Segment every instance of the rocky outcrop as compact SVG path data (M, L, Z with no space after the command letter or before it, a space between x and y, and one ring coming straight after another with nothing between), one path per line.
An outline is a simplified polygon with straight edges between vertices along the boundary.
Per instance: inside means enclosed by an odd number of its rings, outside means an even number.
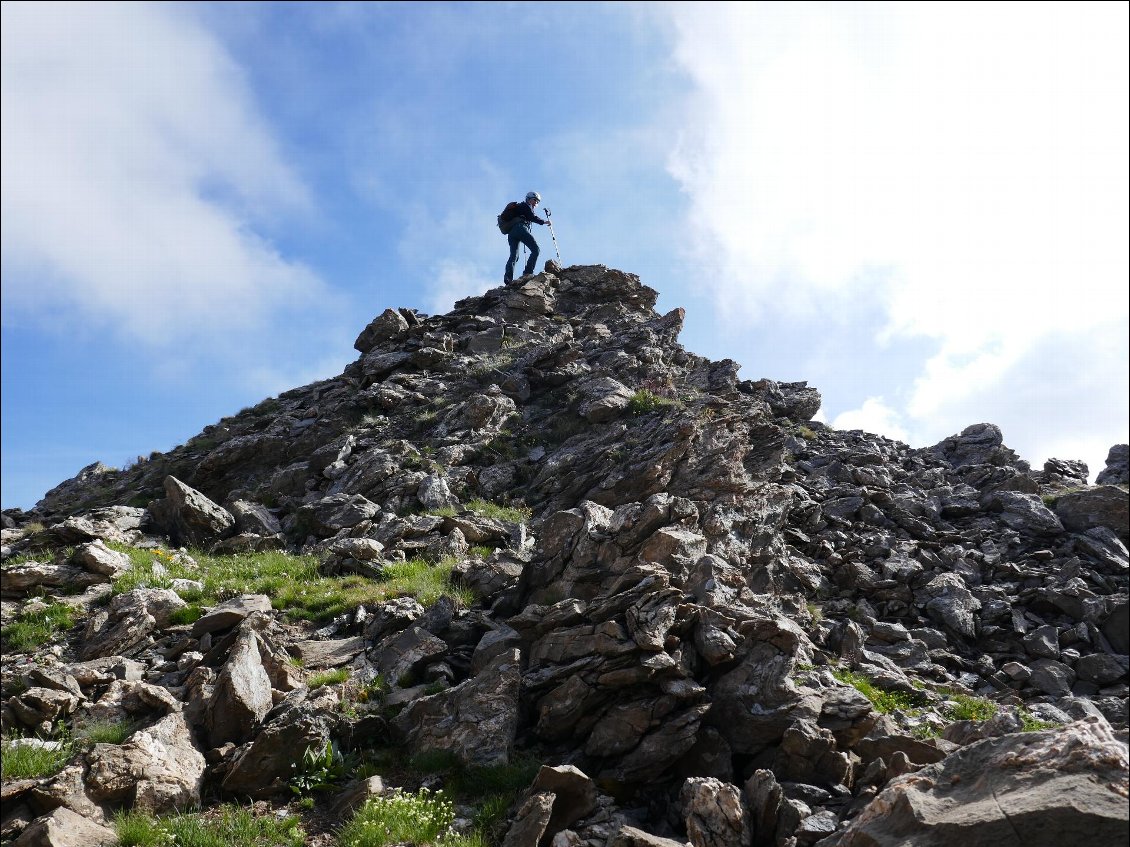
M657 294L632 275L600 266L548 267L545 272L459 302L447 316L389 308L357 337L358 359L339 376L287 392L211 426L181 447L120 472L92 466L4 525L4 625L64 604L81 623L38 654L4 650L3 730L47 737L92 719L131 722L126 744L93 746L45 783L4 788L15 809L4 835L57 827L62 808L97 827L118 807L163 811L246 798L277 805L372 748L393 748L397 762L425 753L474 772L533 757L546 765L508 810L505 843L518 847L602 845L782 845L975 842L975 831L1009 844L1008 820L1035 843L1072 843L1075 830L1125 837L1128 585L1126 451L1116 447L1094 487L1082 462L1053 458L1036 471L1009 449L996 425L978 423L927 449L818 423L819 393L805 383L738 379L738 364L695 357L677 343L683 312L654 313ZM218 590L179 544L231 557L231 566L277 548L317 558L317 580L369 586L411 568L451 576L462 595L353 602L314 624L291 614L304 587ZM342 815L404 773L395 769L340 795ZM439 785L442 773L405 787ZM170 578L174 562L193 579Z

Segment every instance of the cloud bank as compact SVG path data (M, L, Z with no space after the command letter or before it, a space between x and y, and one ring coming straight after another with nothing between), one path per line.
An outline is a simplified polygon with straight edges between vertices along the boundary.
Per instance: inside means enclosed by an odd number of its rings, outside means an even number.
M721 322L836 321L838 315L874 311L882 320L860 325L854 344L897 352L908 342L928 340L933 352L920 362L908 384L878 388L888 399L868 398L831 419L919 443L932 443L980 419L1001 423L1009 443L1027 457L1066 445L1043 437L1036 418L1058 403L1079 415L1077 427L1093 472L1114 438L1126 439L1127 333L1127 6L1120 4L1040 4L1020 14L1007 4L978 4L976 16L947 5L696 4L672 9L677 60L696 84L682 135L668 165L690 199L694 252L706 267ZM1077 373L1049 367L1058 355L1079 364Z
M304 185L287 164L257 110L239 69L214 38L175 6L139 4L3 4L3 292L5 321L28 319L97 327L157 349L191 342L199 347L227 343L233 334L267 331L279 312L309 309L317 313L335 297L310 268L283 255L269 233L281 218L309 216L313 206Z

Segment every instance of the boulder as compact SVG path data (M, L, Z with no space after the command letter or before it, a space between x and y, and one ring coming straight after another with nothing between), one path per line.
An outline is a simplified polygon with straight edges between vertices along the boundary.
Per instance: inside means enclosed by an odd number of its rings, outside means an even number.
M156 815L196 808L200 806L205 760L194 744L191 731L182 713L175 712L165 716L152 726L136 732L122 745L96 744L88 755L89 765L86 778L87 791L93 799L105 803L121 804Z
M1094 487L1066 493L1058 498L1055 505L1055 512L1066 528L1080 532L1096 527L1108 527L1124 540L1130 537L1130 493L1114 485L1099 485Z
M452 753L468 765L484 766L506 764L510 757L518 721L518 699L521 676L519 666L520 650L512 649L498 656L474 677L448 690L413 701L392 720L391 727L414 751L438 750Z
M917 847L949 847L954 844L991 847L1059 847L1070 844L1123 844L1130 833L1130 812L1127 805L1128 777L1127 748L1098 719L1092 718L1056 730L1003 736L967 745L935 764L893 780L845 829L821 842L821 847L869 847L880 844L913 844Z
M59 807L48 814L34 820L15 841L13 847L108 847L119 843L116 831L85 818L65 807Z

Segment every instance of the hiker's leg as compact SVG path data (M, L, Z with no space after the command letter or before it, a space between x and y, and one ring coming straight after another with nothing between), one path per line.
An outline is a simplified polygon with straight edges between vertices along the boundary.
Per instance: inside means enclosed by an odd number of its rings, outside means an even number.
M523 275L529 275L533 273L539 253L539 248L537 243L532 234L528 229L524 229L523 232L522 242L526 245L530 252L530 254L524 268Z
M506 265L504 275L504 283L510 283L513 279L513 272L518 260L518 251L520 242L519 237L522 228L516 225L513 230L508 234L508 240L510 252Z

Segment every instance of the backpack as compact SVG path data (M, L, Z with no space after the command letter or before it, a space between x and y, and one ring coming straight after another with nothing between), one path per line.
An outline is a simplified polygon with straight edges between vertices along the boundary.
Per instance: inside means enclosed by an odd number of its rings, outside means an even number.
M512 201L507 204L503 210L497 217L497 223L500 231L504 234L508 233L518 212L517 212L519 204L517 201Z

